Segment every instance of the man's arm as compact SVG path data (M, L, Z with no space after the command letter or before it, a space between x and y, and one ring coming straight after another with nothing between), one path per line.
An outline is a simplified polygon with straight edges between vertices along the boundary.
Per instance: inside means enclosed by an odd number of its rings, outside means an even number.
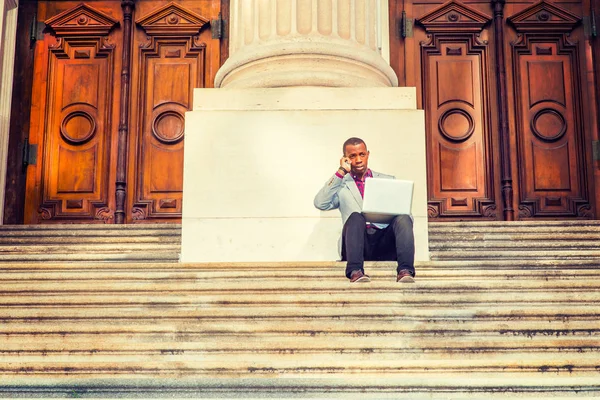
M316 208L325 211L335 209L339 207L339 198L337 194L342 187L342 183L344 176L351 170L350 161L347 157L343 156L340 160L340 166L336 172L325 184L315 197L314 204Z
M314 199L314 205L317 209L325 211L335 209L339 207L339 200L338 193L342 186L342 179L339 175L339 173L336 173L329 179L317 194Z

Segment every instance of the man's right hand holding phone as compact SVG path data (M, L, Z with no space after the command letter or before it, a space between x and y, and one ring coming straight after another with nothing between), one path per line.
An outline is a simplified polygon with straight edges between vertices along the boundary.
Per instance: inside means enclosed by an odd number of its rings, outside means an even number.
M350 172L351 168L350 160L345 156L343 156L340 160L340 167L339 169L340 173L344 175Z

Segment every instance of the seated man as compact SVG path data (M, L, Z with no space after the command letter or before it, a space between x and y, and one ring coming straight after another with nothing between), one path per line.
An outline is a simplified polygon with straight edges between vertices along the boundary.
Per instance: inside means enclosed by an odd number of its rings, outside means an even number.
M343 144L343 156L340 162L340 167L317 194L314 200L315 207L321 210L340 209L343 225L342 235L339 245L342 261L347 261L346 276L353 282L370 282L370 277L364 273L364 261L390 261L397 260L397 282L414 282L415 271L414 266L414 239L412 218L408 215L398 215L388 224L367 223L361 212L364 193L365 179L372 177L395 179L393 176L381 174L370 170L368 166L369 152L363 139L352 137Z

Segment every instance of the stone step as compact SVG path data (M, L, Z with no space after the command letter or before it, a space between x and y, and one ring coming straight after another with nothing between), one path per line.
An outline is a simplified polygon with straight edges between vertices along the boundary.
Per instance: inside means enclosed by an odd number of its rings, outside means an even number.
M85 254L104 253L138 252L155 251L179 252L180 248L179 244L167 243L127 243L117 242L119 243L85 244L37 245L0 245L0 254L21 254L25 253L62 254L72 254L76 252Z
M96 320L103 319L134 318L138 321L146 319L193 319L197 321L219 321L224 319L233 320L284 320L288 319L319 320L340 318L351 319L369 319L395 322L399 318L418 321L436 318L443 315L446 320L493 320L511 318L525 320L590 320L600 316L600 308L595 304L562 305L560 312L556 310L556 304L544 305L539 304L514 306L501 304L471 305L458 308L451 305L442 306L429 304L416 307L365 306L331 305L316 307L311 307L288 305L284 307L261 304L257 306L231 306L227 307L200 305L169 307L144 306L132 307L121 306L117 307L91 306L82 308L26 307L13 306L0 309L0 317L5 321L36 318L71 320L83 319Z
M504 249L500 250L496 249L489 250L475 249L462 249L458 250L436 251L430 251L431 260L453 260L451 259L464 260L496 259L500 258L509 259L565 260L569 260L590 259L595 260L597 264L600 259L600 250L561 249L543 250L509 249Z
M461 354L460 359L453 353L381 352L377 353L368 351L346 352L321 351L292 353L287 351L277 354L238 351L217 353L203 351L193 352L153 354L135 353L136 362L131 362L131 353L120 354L108 353L77 354L61 353L48 355L40 354L3 354L0 366L0 374L14 371L12 365L18 363L20 367L29 370L64 370L65 366L76 364L78 372L118 369L128 366L137 372L155 368L179 370L183 372L192 368L197 374L210 374L214 376L221 371L239 372L246 373L253 368L258 373L267 373L271 370L287 371L299 373L314 372L324 369L332 371L337 370L355 373L374 371L396 370L440 372L461 370L467 372L482 370L487 371L538 371L542 367L574 372L596 372L599 352L583 352L563 350L559 361L554 353L540 352L529 354L526 360L514 361L519 351L512 352L480 353L474 352Z
M268 305L285 307L291 304L317 307L340 303L345 306L384 305L391 307L428 305L437 304L441 307L455 307L475 304L488 305L496 304L515 305L525 302L532 305L588 304L600 303L600 292L582 292L575 290L557 290L552 292L538 291L525 292L517 289L499 291L458 293L449 291L441 298L432 298L431 292L398 291L382 293L371 291L356 299L350 299L342 292L331 292L326 296L307 299L296 294L278 293L261 293L258 301L255 293L237 293L234 300L228 292L174 293L170 291L156 292L133 292L129 294L113 293L100 294L84 292L72 292L58 296L54 294L23 293L13 297L0 292L0 307L24 306L31 307L76 307L83 308L103 305L109 299L111 308L124 306L177 307L181 305L219 305L225 306Z
M446 237L457 237L464 236L473 237L478 239L497 235L503 237L522 237L526 238L531 237L539 237L542 239L548 238L552 240L560 240L562 236L570 237L597 238L600 227L577 227L558 229L547 229L536 227L527 227L517 228L508 226L486 227L441 227L435 228L429 225L428 232L429 236L440 239Z
M53 261L32 262L6 261L0 262L0 277L23 272L36 273L57 272L80 273L96 273L103 271L111 274L118 271L129 273L154 273L158 272L173 273L193 273L208 279L219 274L230 276L244 276L248 279L270 278L280 276L314 276L319 277L328 275L343 276L345 269L345 262L320 262L244 263L212 263L202 264L174 263L170 260L166 261L157 258L149 261L123 260L101 260L109 262L89 261L77 263L69 261ZM579 259L524 259L492 258L475 260L436 260L415 263L419 280L426 273L437 278L453 278L460 276L467 280L474 275L488 280L490 276L498 276L508 278L525 274L545 274L546 279L552 276L557 278L568 277L572 274L594 274L600 269L598 260L589 258ZM365 262L365 269L368 274L381 274L386 277L394 273L396 266L394 262ZM156 252L157 256L163 255ZM149 258L154 254L148 254Z
M341 291L348 290L350 284L345 277L329 281L316 279L300 281L292 278L283 280L239 279L234 279L218 282L191 278L187 279L158 280L144 279L125 281L98 281L94 279L78 280L65 285L59 280L53 281L44 280L38 281L0 281L0 291L7 293L40 292L54 292L59 293L77 291L108 292L129 291L146 291L215 292L235 291L242 292L299 292L303 293ZM461 280L459 275L455 280L418 279L416 284L408 285L395 282L395 273L391 273L379 280L374 279L368 284L361 285L361 289L351 289L365 291L381 290L389 292L406 291L411 292L415 291L426 292L453 290L473 291L494 290L554 290L558 289L571 290L577 290L586 289L595 290L600 288L600 279L566 280L562 279L552 280L481 280L475 281L471 279Z
M270 376L263 374L247 377L224 375L207 380L190 375L167 371L162 375L155 373L129 383L121 374L110 383L93 376L77 376L77 380L60 377L48 378L46 386L33 386L30 377L10 377L7 381L10 385L0 392L9 397L62 397L66 398L87 397L121 398L126 397L220 398L224 397L233 398L343 398L378 399L384 398L407 399L430 399L434 398L451 399L516 398L562 400L580 398L593 398L598 396L598 386L595 382L596 377L588 374L575 377L567 372L557 371L541 368L547 373L515 372L500 373L480 371L469 374L468 380L461 372L447 372L443 375L420 372L387 371L361 374L359 379L354 375L335 372L316 374L307 373L285 379L273 372Z
M114 322L110 324L86 325L79 322L65 323L58 327L49 323L37 325L12 323L2 327L1 334L7 338L6 343L23 344L34 342L45 343L47 338L50 344L63 340L76 341L94 341L100 345L106 340L107 343L121 343L122 338L127 338L129 344L123 345L129 349L134 343L167 343L171 342L202 343L210 337L222 337L224 342L233 341L244 342L250 337L260 340L264 338L273 338L283 342L287 339L302 338L320 338L340 344L348 340L367 341L373 338L387 338L408 343L434 341L439 347L459 339L471 341L476 348L478 340L501 340L507 348L514 348L516 338L524 338L534 343L540 339L555 338L554 347L560 351L562 340L600 340L600 331L597 326L593 327L577 324L573 326L539 327L532 322L521 327L507 328L507 322L489 323L481 328L471 326L458 328L434 326L418 329L410 323L407 327L397 322L395 327L388 324L377 324L372 327L359 329L352 323L333 323L322 327L304 324L297 327L283 326L275 324L255 326L247 324L231 329L232 325L190 326L168 320L129 326L115 326ZM583 352L588 345L584 342Z
M388 360L365 356L351 362L347 359L358 358L355 354L348 357L326 355L322 360L327 362L327 366L320 365L318 356L314 364L310 363L315 355L283 356L261 358L254 354L258 361L252 362L243 361L243 357L220 355L221 361L191 359L184 361L179 360L158 362L145 360L133 362L129 360L101 362L68 362L45 362L41 364L36 361L0 364L0 374L5 376L5 384L10 382L11 375L28 375L33 376L43 373L51 376L101 378L127 376L129 380L138 377L175 377L183 375L192 376L198 379L210 379L224 377L250 378L271 377L281 375L311 378L336 373L346 375L347 379L358 374L375 374L384 376L388 374L402 374L406 380L413 374L427 374L432 375L452 373L462 374L462 380L474 373L506 373L531 374L530 378L535 379L535 375L543 373L569 375L584 378L598 378L597 359L565 357L564 362L552 360L552 355L529 361L498 360L493 357L481 360L460 359L442 360ZM591 385L598 385L598 381L584 380ZM172 358L163 355L163 359ZM20 370L14 370L16 365Z
M496 250L517 251L522 249L527 250L535 249L538 251L549 251L558 250L562 251L577 250L596 250L600 249L600 240L596 241L563 240L547 241L535 241L491 240L488 239L479 241L436 241L430 242L430 251L461 250L468 250L472 249L480 251Z
M565 232L558 235L556 233L520 232L511 233L511 232L504 233L490 232L479 233L475 232L448 232L430 233L429 236L430 243L446 242L477 241L489 240L504 241L585 241L589 240L594 241L600 240L600 232L587 232L589 233L574 231L576 232Z
M430 229L453 228L478 229L482 227L519 228L531 228L540 227L564 229L583 227L596 227L600 228L600 220L521 220L519 221L446 221L442 222L434 221L428 223Z
M96 231L105 231L122 232L133 231L150 232L181 231L181 224L164 223L158 224L153 224L50 224L28 225L0 225L0 232L20 231L24 235L35 235L39 232L66 232L87 231L91 232Z
M543 225L513 225L513 223L505 223L497 225L476 225L478 224L460 226L452 225L436 225L433 223L428 223L428 230L430 236L472 234L488 234L533 235L555 234L557 238L564 234L577 234L596 235L600 229L600 225L545 226Z
M220 280L235 283L247 281L255 285L263 283L268 286L274 282L292 281L300 286L304 284L308 286L328 284L336 285L340 288L349 287L344 268L332 268L328 270L322 270L315 268L274 272L256 270L246 276L247 271L243 270L217 271L209 272L205 270L187 269L175 269L180 265L162 261L162 265L174 265L174 270L165 269L149 272L145 275L143 270L130 270L117 268L120 263L110 263L111 269L95 269L88 274L83 270L74 270L62 268L51 269L46 272L24 268L12 270L0 269L0 282L18 280L48 282L64 280L81 281L116 281L137 283L147 281L153 281L157 283L170 283L174 282L211 284L211 282ZM492 265L487 268L476 269L462 268L456 265L461 263L456 260L433 261L432 264L443 263L453 264L437 270L424 266L416 266L416 285L410 285L412 287L426 281L435 281L441 284L448 280L455 281L522 281L530 279L554 281L577 279L584 280L598 279L600 274L594 264L572 265L561 265L552 270L546 265L529 266L521 271L516 265ZM391 281L395 283L396 267L371 267L365 264L365 271L371 278L371 283ZM404 288L408 285L391 285ZM123 262L125 266L132 262Z
M85 252L77 253L44 253L22 254L6 254L0 255L0 262L51 262L65 261L70 262L127 262L136 261L141 262L146 261L150 262L163 261L178 262L179 258L179 254L172 251L133 251L131 252L113 252L109 253L99 252L90 254Z
M95 235L91 236L78 235L70 236L59 235L55 236L44 236L18 237L12 236L0 237L0 246L28 246L53 245L60 244L67 245L80 245L82 246L96 244L105 244L120 245L124 243L129 244L167 244L181 245L181 239L179 234L169 235L158 235L154 236L150 235L116 236L111 235L99 236Z
M117 240L131 238L144 238L148 239L157 238L181 238L181 228L167 228L159 229L155 228L117 229L88 229L89 225L79 226L78 229L69 228L65 229L54 229L44 230L40 229L34 230L12 229L0 229L0 233L2 240L9 240L24 239L37 240L59 238L64 238L67 240L73 240L80 238L91 240L105 238L113 238Z
M365 373L351 379L346 373L308 374L283 380L277 375L270 376L234 377L222 376L208 380L199 379L187 374L168 374L143 378L130 382L122 378L110 384L98 378L83 377L67 380L60 378L48 379L48 385L42 387L32 386L25 377L10 378L11 386L0 392L9 397L61 397L66 398L89 397L118 398L142 397L199 398L325 398L378 399L384 398L405 399L485 399L512 398L568 400L583 398L597 398L598 390L593 377L574 377L562 372L536 379L539 374L483 372L471 373L466 381L462 373L446 373L442 376L428 373Z
M321 281L330 280L334 282L345 281L344 267L321 268L313 267L302 269L275 270L255 269L251 275L247 270L234 268L218 270L207 270L191 268L180 269L178 264L169 263L156 270L149 271L123 268L115 268L118 264L106 269L99 266L90 270L75 269L50 267L46 269L40 269L38 264L31 268L8 269L0 267L0 281L29 280L43 281L64 280L78 281L82 280L111 281L142 280L147 279L168 281L177 280L212 281L219 279L258 281L265 280L316 280ZM600 269L576 267L569 265L555 266L554 270L541 265L537 268L520 269L513 265L497 265L487 268L461 268L458 272L455 266L444 266L441 261L425 265L416 265L418 279L455 280L481 279L492 280L512 280L535 279L553 280L576 279L597 279L600 275ZM367 264L365 269L372 278L385 280L395 276L395 265L379 266L371 266ZM124 266L131 265L123 262Z
M0 356L22 354L26 355L85 354L166 354L173 355L187 353L256 353L265 354L280 353L284 354L324 352L335 353L378 353L387 352L408 354L415 353L423 353L455 355L462 353L488 353L497 352L506 353L521 352L526 353L575 351L581 353L600 353L600 344L596 337L580 338L562 336L549 338L542 336L526 337L522 336L506 337L483 336L475 338L471 336L456 336L449 340L440 340L440 337L422 336L424 337L364 335L358 341L356 336L333 333L319 336L226 334L217 337L205 335L196 341L191 340L185 341L156 340L149 336L129 337L108 334L102 341L98 341L98 335L84 333L75 335L46 334L43 342L31 341L24 342L21 335L8 335L0 351Z
M91 271L102 270L111 271L115 270L132 271L149 269L151 271L211 271L267 271L271 273L279 273L276 271L288 271L292 274L304 271L344 271L345 262L333 261L301 262L246 262L181 263L173 264L158 260L154 261L113 263L90 262L73 264L67 261L42 262L36 263L0 262L0 271L33 270L31 271L72 270ZM598 261L582 260L518 260L494 259L490 260L447 260L415 261L415 267L420 270L434 270L440 272L447 270L455 274L456 270L465 271L477 270L488 271L503 269L514 271L524 271L544 269L552 270L563 269L579 270L583 269L596 270L599 265ZM383 262L365 261L365 269L380 269L388 271L395 268L395 262L381 261Z
M197 322L192 319L149 319L131 322L121 318L97 321L68 319L43 320L36 318L6 322L0 330L7 344L45 343L46 339L53 343L64 341L95 341L100 347L104 343L123 343L124 348L129 349L134 343L205 342L208 337L220 337L227 341L245 342L250 336L258 340L262 338L279 338L281 342L295 338L320 338L339 344L350 340L361 341L379 337L400 340L409 344L417 342L443 346L457 339L472 339L472 347L477 347L477 341L490 340L504 343L504 347L513 348L515 338L527 338L533 343L539 339L558 338L553 346L561 350L563 340L600 340L600 328L596 321L544 322L543 319L513 322L509 327L510 317L502 321L472 321L422 320L398 319L391 321L346 318L342 321L274 320L268 321L257 319L253 321L241 320L226 322L213 321Z

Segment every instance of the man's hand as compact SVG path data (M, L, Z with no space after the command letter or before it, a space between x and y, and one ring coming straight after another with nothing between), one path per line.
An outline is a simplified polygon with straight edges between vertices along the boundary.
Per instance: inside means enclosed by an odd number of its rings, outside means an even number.
M342 171L345 173L346 173L350 172L351 168L350 159L344 156L340 159L340 171Z

